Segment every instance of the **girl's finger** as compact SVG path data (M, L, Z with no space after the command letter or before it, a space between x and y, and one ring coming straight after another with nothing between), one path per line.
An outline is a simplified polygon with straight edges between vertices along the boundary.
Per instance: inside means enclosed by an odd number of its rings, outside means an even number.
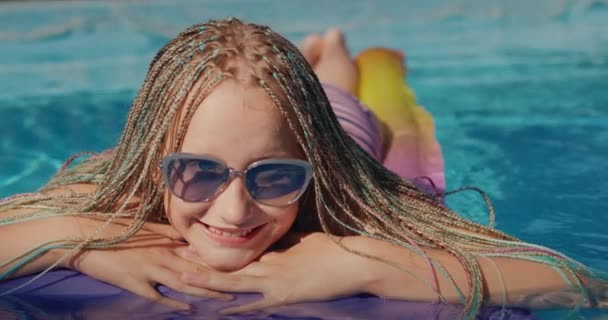
M275 306L277 306L281 303L264 298L249 304L233 307L227 308L219 311L220 314L224 315L228 315L247 312L259 310L264 309Z
M181 247L174 248L173 251L176 255L177 256L181 258L197 265L200 266L203 264L195 250L190 247L192 246L179 246Z
M232 295L214 291L199 287L189 285L180 280L180 272L177 272L167 269L158 268L161 269L157 271L155 277L157 282L166 286L173 290L195 296L207 297L221 300L226 301L230 301L234 299Z
M132 286L128 286L127 289L135 294L167 306L171 308L180 310L187 311L191 310L191 306L188 304L165 296L161 294L153 287L151 283L145 282L136 283L134 282Z
M167 297L163 295L159 294L158 298L152 300L167 306L173 309L175 309L185 311L190 311L192 308L192 306L186 303ZM155 291L154 287L151 289Z
M245 275L239 275L224 273L209 270L201 273L196 273L186 272L182 273L181 278L185 283L195 286L213 290L228 292L262 292L261 282L260 282L258 277Z
M248 276L253 277L259 280L260 279L265 277L273 272L274 265L268 263L253 261L241 269L231 272L230 275L239 276Z

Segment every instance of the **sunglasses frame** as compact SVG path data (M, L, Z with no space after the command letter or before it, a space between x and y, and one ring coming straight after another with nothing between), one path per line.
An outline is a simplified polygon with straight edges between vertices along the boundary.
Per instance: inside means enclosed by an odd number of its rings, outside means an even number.
M283 207L291 205L299 199L308 188L312 175L312 165L305 160L289 158L271 158L254 161L247 166L245 170L238 170L228 166L224 161L213 156L187 153L171 153L164 157L159 164L165 184L171 193L185 202L196 203L204 203L212 201L219 196L236 177L242 177L244 180L248 171L261 165L270 164L284 164L300 166L305 169L305 181L301 189L292 200L283 205L274 205L266 204L256 199L252 195L245 182L245 188L251 199L261 204L276 207ZM181 198L174 192L169 179L169 164L174 160L210 160L218 163L224 166L228 171L228 178L209 198L198 201L189 201Z

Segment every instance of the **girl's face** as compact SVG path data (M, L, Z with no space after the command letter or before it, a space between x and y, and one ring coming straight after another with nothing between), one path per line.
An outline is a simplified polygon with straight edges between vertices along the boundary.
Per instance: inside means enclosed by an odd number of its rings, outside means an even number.
M291 227L298 211L298 201L286 207L274 207L261 204L252 199L245 187L243 178L235 177L213 201L197 203L186 202L175 196L169 190L165 190L165 209L172 224L183 237L194 247L204 263L213 268L221 270L237 270L251 262L285 234ZM274 104L262 88L247 87L234 80L224 80L204 99L195 112L186 133L181 152L186 153L211 156L221 160L229 167L239 170L244 170L252 163L258 160L270 158L302 158L295 138ZM252 232L245 236L240 236L253 228Z

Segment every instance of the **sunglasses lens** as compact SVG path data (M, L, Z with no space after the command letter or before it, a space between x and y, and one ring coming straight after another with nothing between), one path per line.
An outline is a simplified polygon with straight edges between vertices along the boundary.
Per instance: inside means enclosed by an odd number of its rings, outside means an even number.
M248 170L246 178L247 189L253 198L259 202L266 205L277 206L284 206L296 200L302 194L308 183L309 179L309 173L306 167L301 165L280 163L266 163L257 166Z
M221 163L207 159L184 159L174 158L167 164L168 176L168 185L172 192L178 197L185 201L192 202L196 202L205 201L213 197L220 188L228 179L228 169Z

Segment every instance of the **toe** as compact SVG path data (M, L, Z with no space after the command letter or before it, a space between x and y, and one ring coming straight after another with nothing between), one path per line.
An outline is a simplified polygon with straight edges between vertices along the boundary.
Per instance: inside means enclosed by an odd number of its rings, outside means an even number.
M322 49L323 39L318 33L314 33L309 35L303 40L299 46L299 50L308 62L308 63L314 67L317 63Z

